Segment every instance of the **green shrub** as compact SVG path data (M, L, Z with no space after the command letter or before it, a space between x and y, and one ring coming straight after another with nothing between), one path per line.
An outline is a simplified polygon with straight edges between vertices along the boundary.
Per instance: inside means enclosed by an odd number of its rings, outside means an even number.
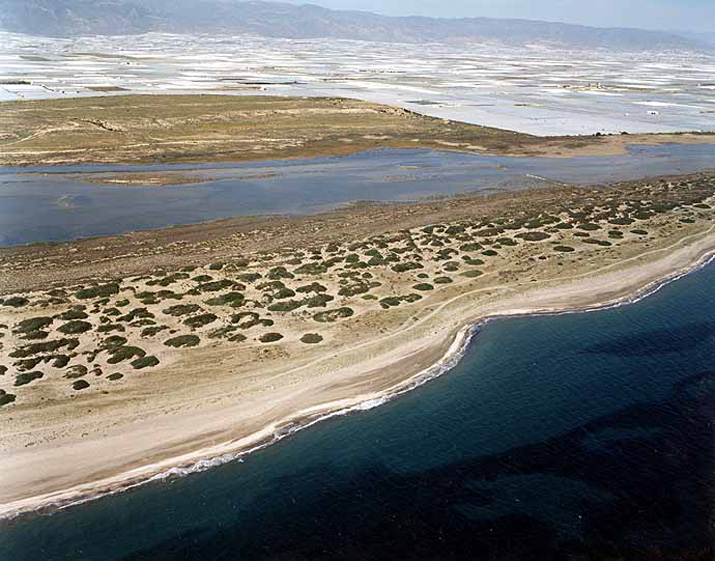
M121 379L123 378L123 374L119 373L113 373L106 377L111 381L116 381Z
M634 220L629 218L623 217L619 218L615 218L608 221L610 224L617 225L629 225L635 222L634 221Z
M415 285L412 287L416 290L423 291L430 291L434 290L434 286L428 283L420 283Z
M8 367L3 365L0 365L0 376L5 375L8 370Z
M303 301L293 300L284 300L286 301L277 302L268 306L268 310L272 312L288 312L293 311L299 308L303 305Z
M40 379L44 377L44 373L40 371L32 371L30 372L25 372L17 375L14 384L17 387L26 385L36 380Z
M222 338L235 332L239 327L235 325L226 326L219 328L215 329L208 333L208 338L213 339Z
M64 334L78 334L83 333L88 331L92 328L92 324L88 322L80 320L75 320L68 322L58 328L58 331Z
M40 343L34 343L15 350L10 353L10 356L14 358L22 358L41 353L50 353L55 352L61 348L66 347L70 351L79 346L79 340L72 338L71 339L64 338L58 340L48 341Z
M336 321L340 319L348 318L354 315L354 311L350 308L346 307L320 312L314 315L313 318L315 321L323 323L331 323Z
M527 241L533 242L546 240L546 239L550 238L550 235L544 232L533 231L531 232L527 232L521 233L516 235L517 238L523 239Z
M237 324L237 327L243 329L249 329L261 323L259 314L254 312L240 312L242 313L235 314L231 317L231 321L233 324Z
M72 384L72 388L76 391L80 391L86 389L90 387L90 385L87 381L83 380L77 380Z
M217 306L228 305L232 307L238 307L242 306L245 302L245 298L243 294L239 292L229 292L229 293L207 300L206 304L210 306Z
M33 331L20 335L19 337L24 340L36 340L45 339L49 336L49 332L45 331Z
M328 288L316 282L296 288L296 292L301 293L318 293L327 292Z
M31 370L35 368L38 364L44 360L44 357L38 357L40 358L25 359L17 361L14 364L18 370L23 371Z
M146 328L142 330L141 335L143 337L153 337L165 330L170 329L166 326L151 326Z
M154 356L146 356L135 360L130 363L132 367L137 370L156 366L160 363L159 359Z
M498 254L499 253L495 251L490 249L482 252L482 255L490 257L497 256Z
M238 279L244 282L251 283L262 278L262 275L258 273L245 273L237 276Z
M421 263L413 262L405 262L403 263L399 263L393 266L392 270L398 273L401 273L424 268Z
M51 365L55 368L64 368L70 361L70 357L69 357L65 355L58 355L54 357L54 359Z
M137 308L123 316L117 318L117 321L124 322L131 322L137 319L148 318L153 318L156 316L145 308Z
M294 270L294 273L301 275L318 275L326 273L329 269L328 262L318 263L317 261L312 263L308 263L301 266Z
M216 315L210 313L207 313L191 317L183 321L183 324L195 329L201 328L212 323L218 319Z
M200 341L199 337L195 335L184 335L172 338L164 342L164 345L171 347L179 348L186 347L193 347L199 345Z
M460 277L461 276L469 278L477 278L483 275L483 272L475 269L476 270L471 270L461 273Z
M121 346L110 349L109 352L111 356L107 361L110 364L116 364L123 361L135 358L142 358L146 356L146 352L140 348L132 346Z
M334 300L333 296L325 294L315 294L317 295L304 299L304 304L309 308L326 307L328 303Z
M0 406L8 405L8 404L12 403L16 400L16 396L17 395L8 393L4 390L0 390Z
M244 335L239 333L231 336L228 339L229 342L239 343L243 342L248 338Z
M100 344L100 347L104 349L113 349L124 345L127 343L127 339L124 337L116 335L112 335L103 340Z
M554 247L554 250L558 252L566 253L570 252L574 252L575 250L573 247L560 245Z
M89 372L86 366L78 364L79 365L74 365L68 368L65 373L64 378L69 379L73 379L80 378L84 376Z
M108 283L101 285L81 289L75 293L75 297L79 299L102 298L106 298L119 293L119 285L116 283Z
M585 239L584 238L583 243L593 245L598 245L603 247L607 247L612 246L612 243L607 241L591 238L589 239Z
M200 292L215 292L223 290L233 286L236 284L230 280L225 279L223 280L217 281L200 284L197 288Z
M631 233L636 234L634 235L644 236L648 235L648 232L646 230L638 229L633 229L635 230L631 230Z
M288 271L285 267L276 267L268 271L267 276L270 279L276 280L284 278L289 279L294 278L294 275Z
M350 297L369 292L371 287L368 283L358 282L341 287L337 293L341 296Z
M202 309L198 304L178 304L165 309L161 312L167 315L178 317L185 315L192 314Z
M282 299L291 298L297 294L293 290L284 287L279 289L270 296L276 299Z
M444 276L439 276L441 277L437 277L432 281L436 284L448 284L453 282L453 281L450 277Z
M22 297L11 297L4 300L3 302L3 306L16 308L23 307L29 303L29 299Z
M14 330L15 333L28 333L40 330L52 324L54 320L49 317L37 317L24 320L15 325Z
M323 337L320 334L310 333L302 336L300 340L302 343L309 344L317 344L323 341Z
M282 339L283 339L283 335L278 333L265 333L259 337L259 341L263 343L269 343L276 342Z
M119 324L109 323L111 324L107 324L99 326L96 331L99 333L106 333L114 331L118 331L122 332L127 331L123 325Z
M601 228L598 224L592 223L582 223L578 225L578 228L585 231L593 231L600 230Z

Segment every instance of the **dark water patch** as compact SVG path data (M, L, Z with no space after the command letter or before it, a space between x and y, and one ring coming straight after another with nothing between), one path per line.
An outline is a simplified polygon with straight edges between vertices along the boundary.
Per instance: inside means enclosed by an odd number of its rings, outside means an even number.
M610 354L621 356L631 356L635 357L680 352L707 342L712 338L715 333L715 322L703 322L686 325L677 329L667 330L659 330L643 333L636 336L620 336L611 340L589 346L583 351L587 353Z

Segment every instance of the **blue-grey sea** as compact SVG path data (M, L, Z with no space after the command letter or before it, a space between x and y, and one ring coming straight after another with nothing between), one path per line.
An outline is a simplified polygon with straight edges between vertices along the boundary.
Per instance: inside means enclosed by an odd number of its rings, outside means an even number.
M561 560L712 560L715 516L715 264L678 280L634 305L587 313L505 319L488 323L473 340L460 364L441 377L376 409L326 420L245 458L195 474L151 483L126 492L50 514L29 514L0 524L0 557L3 561L118 560L390 559Z

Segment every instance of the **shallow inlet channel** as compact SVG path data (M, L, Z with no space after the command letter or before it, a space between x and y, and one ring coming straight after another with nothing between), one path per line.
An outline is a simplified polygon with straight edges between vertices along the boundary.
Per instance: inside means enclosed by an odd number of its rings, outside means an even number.
M0 168L0 246L62 241L193 223L230 217L271 214L309 214L332 209L356 201L409 201L421 198L471 192L507 190L546 186L553 181L589 185L654 176L690 173L715 168L715 145L668 145L655 147L633 147L627 154L607 157L551 158L526 158L494 157L443 151L390 149L364 152L345 157L235 164L128 166L69 166L14 168ZM196 178L197 182L160 187L155 186L99 184L87 181L94 174L112 172L159 172L179 178Z

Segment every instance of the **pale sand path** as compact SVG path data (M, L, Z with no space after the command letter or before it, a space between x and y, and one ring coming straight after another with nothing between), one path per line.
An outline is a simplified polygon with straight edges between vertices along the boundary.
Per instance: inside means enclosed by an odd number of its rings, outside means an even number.
M276 430L317 414L340 410L400 389L418 374L455 353L469 325L491 316L546 312L601 306L624 300L653 287L656 283L684 273L715 252L715 225L703 233L688 236L671 245L580 275L553 281L503 285L477 289L451 298L435 307L422 309L397 332L369 339L351 347L287 369L274 366L255 380L232 388L225 383L207 389L207 398L146 411L143 419L128 419L126 423L115 423L101 434L94 433L83 439L80 424L73 436L5 453L0 460L0 516L110 491L148 478L177 466L188 466L200 460L249 449L272 438ZM487 305L476 297L484 290L493 294Z

